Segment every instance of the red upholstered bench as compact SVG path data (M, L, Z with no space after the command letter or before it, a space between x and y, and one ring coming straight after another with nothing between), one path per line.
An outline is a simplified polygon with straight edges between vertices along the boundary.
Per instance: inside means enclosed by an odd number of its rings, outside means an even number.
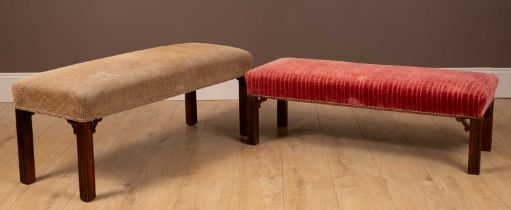
M261 102L267 98L278 99L277 122L278 126L287 126L287 100L329 104L387 110L433 115L455 117L465 125L467 130L470 129L468 174L479 174L480 168L480 156L481 150L490 151L492 138L493 104L494 95L499 80L494 75L481 73L435 69L430 68L368 64L334 61L291 58L283 58L261 66L250 71L245 75L248 95L248 144L258 144L258 109ZM470 119L470 126L465 120Z

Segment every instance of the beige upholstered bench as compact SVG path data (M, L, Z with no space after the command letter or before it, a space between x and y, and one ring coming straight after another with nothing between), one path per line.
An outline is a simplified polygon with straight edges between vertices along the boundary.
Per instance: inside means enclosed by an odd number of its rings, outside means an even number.
M84 201L92 201L95 197L95 180L94 169L93 136L97 123L104 117L109 115L185 93L186 107L186 124L193 125L197 122L196 99L195 90L215 84L238 78L240 87L240 122L246 121L246 90L243 74L251 68L252 58L249 52L236 48L218 45L195 43L186 43L153 48L119 55L69 66L33 75L16 82L13 87L13 95L15 104L20 176L21 183L30 184L35 181L35 173L31 114L37 113L55 116L66 119L72 126L77 137L80 198ZM240 133L246 135L246 127L244 123L240 123Z

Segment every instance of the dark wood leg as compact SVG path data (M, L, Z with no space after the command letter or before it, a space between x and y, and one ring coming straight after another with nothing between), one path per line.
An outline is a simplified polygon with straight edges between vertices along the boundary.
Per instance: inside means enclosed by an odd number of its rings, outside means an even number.
M247 128L248 124L247 119L247 111L248 113L247 106L247 94L245 78L244 77L240 77L239 79L238 77L239 91L239 119L240 135L243 136L247 136Z
M259 142L259 104L260 106L259 98L254 96L247 96L248 108L248 129L247 144L253 145L257 145Z
M492 147L492 138L493 122L494 102L492 102L485 114L483 122L482 139L482 150L485 151L491 151Z
M196 95L196 91L191 91L193 92L186 93L185 95L186 123L188 125L195 125L197 122L197 106Z
M97 124L101 119L83 123L82 122L68 121L72 126L77 138L78 167L79 173L79 180L80 196L81 200L87 202L91 201L96 197L95 186L95 178L94 159L93 136Z
M469 145L468 169L468 174L478 175L480 172L481 146L482 137L483 125L483 120L481 119L471 119L470 122Z
M288 105L287 101L283 100L277 100L277 123L278 127L287 127L288 123Z
M35 166L34 155L33 138L32 121L32 117L33 113L31 112L15 109L16 121L17 137L18 151L19 163L20 181L24 184L30 184L35 182Z

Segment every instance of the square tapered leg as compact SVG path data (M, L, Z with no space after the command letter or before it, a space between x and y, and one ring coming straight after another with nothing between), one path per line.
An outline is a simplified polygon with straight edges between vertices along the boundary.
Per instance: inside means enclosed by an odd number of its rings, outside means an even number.
M485 151L491 151L492 147L492 140L493 120L494 104L492 101L492 103L487 110L484 116L483 122L482 139L482 150Z
M247 116L248 112L247 105L247 92L245 79L244 77L240 77L239 79L238 77L239 91L239 119L240 135L243 136L247 136L247 125L248 127Z
M197 124L197 108L196 91L191 91L193 92L185 93L185 99L186 119L186 124L192 126L196 124Z
M253 96L249 96L247 97L248 105L248 129L247 144L253 145L257 145L259 142L259 105L260 105L258 97Z
M19 167L20 177L20 181L24 184L30 184L35 182L35 168L34 153L33 140L32 117L33 113L31 112L15 109L16 120L17 140L18 147Z
M78 168L79 176L79 180L80 196L81 200L87 202L91 201L96 197L95 184L95 174L94 159L93 136L97 123L102 120L100 119L88 122L82 122L68 121L72 126L77 139Z
M468 169L469 174L477 175L481 172L480 171L481 149L483 125L483 120L481 119L471 119L470 122L469 145Z
M287 127L288 123L288 102L284 100L277 100L277 126L280 127Z

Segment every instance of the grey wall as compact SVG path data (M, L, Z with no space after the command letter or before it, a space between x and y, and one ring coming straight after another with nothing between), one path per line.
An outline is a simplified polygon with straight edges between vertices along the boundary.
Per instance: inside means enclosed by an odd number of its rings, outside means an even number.
M151 0L0 0L0 72L35 72L138 49L180 42L209 42L235 46L252 51L257 65L282 56L306 57L389 64L452 67L479 67L484 66L511 67L511 1L507 0L330 0L192 0L173 1Z

